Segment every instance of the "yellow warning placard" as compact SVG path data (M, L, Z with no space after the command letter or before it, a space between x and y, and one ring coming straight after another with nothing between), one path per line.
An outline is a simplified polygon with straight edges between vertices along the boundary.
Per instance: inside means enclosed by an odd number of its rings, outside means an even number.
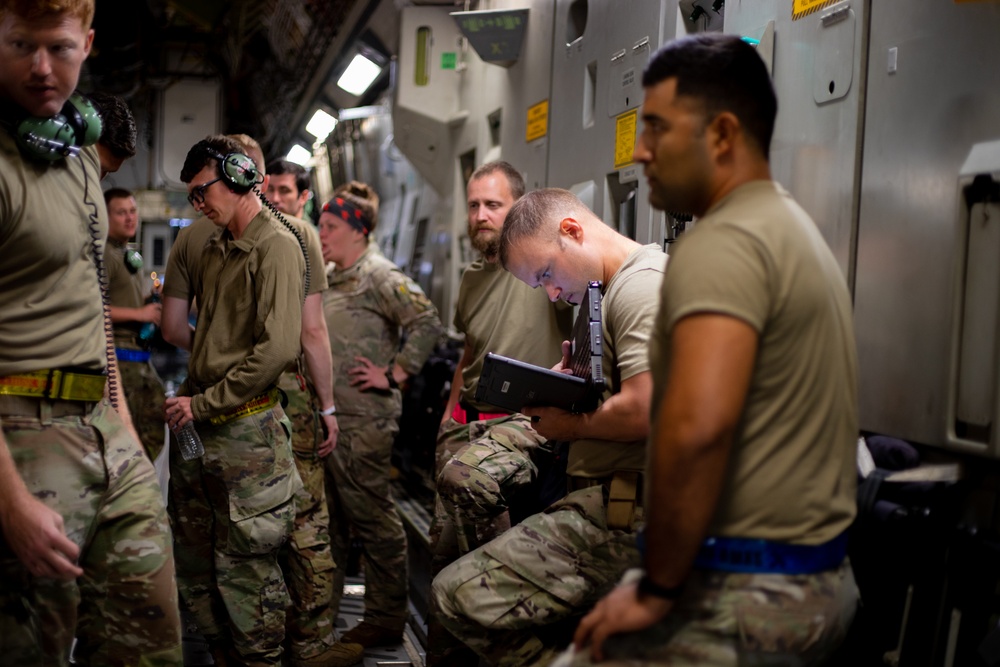
M792 11L792 18L795 20L811 14L825 7L833 4L840 0L792 0L793 4Z
M526 141L530 142L546 136L547 132L548 100L544 100L528 108L527 112L526 129Z
M633 163L632 157L636 142L637 120L638 109L634 109L619 115L616 119L615 154L614 169L620 169Z

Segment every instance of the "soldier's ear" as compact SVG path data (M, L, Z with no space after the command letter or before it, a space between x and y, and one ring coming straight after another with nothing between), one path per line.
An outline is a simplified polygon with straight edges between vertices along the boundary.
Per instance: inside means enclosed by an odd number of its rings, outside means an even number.
M559 231L561 236L565 236L578 243L582 240L584 233L583 228L579 221L572 217L564 217L559 224Z

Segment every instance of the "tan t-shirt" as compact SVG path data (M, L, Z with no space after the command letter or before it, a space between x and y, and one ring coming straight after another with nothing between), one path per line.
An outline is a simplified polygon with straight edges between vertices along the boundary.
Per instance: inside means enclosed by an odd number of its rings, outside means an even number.
M834 538L849 526L855 514L857 411L857 367L850 296L836 261L809 215L775 182L754 181L735 189L678 241L662 288L662 300L650 353L654 377L654 415L669 374L670 335L675 324L686 315L708 312L726 314L750 324L759 334L757 355L741 421L736 432L722 494L710 529L712 535L767 539L804 544L819 544Z
M216 416L261 394L275 383L281 371L299 355L303 293L304 258L296 239L276 222L266 208L254 217L239 240L234 240L228 229L211 238L198 259L200 291L195 294L200 306L189 365L188 389L195 395L191 404L196 419L203 420Z
M667 257L656 244L650 244L633 250L605 286L602 294L603 364L607 386L604 399L620 391L622 381L649 370L648 345L658 306L658 291L663 279ZM646 440L625 442L590 439L581 439L571 443L568 457L567 472L571 475L592 478L604 477L618 471L644 471L646 464Z
M103 307L93 249L92 229L103 249L108 230L106 209L99 182L100 168L95 147L84 148L78 157L51 162L24 158L9 134L0 130L0 376L68 366L102 371L106 365Z
M322 251L321 243L316 228L308 222L293 216L284 215L285 219L298 231L306 245L306 250L309 262L309 276L310 284L308 295L320 293L327 289L328 283Z
M171 297L190 301L200 288L198 281L200 256L210 239L220 234L222 230L206 217L199 217L186 227L181 229L171 247L163 281L162 292L165 297Z
M105 255L105 261L109 282L109 296L111 307L140 308L145 304L142 293L142 274L140 269L133 273L127 268L125 261L127 244L109 239ZM114 334L117 344L135 343L134 338L142 323L134 322L117 322L114 326Z
M207 243L215 236L221 234L221 229L206 217L199 217L185 228L181 229L171 248L163 285L163 292L165 296L183 299L189 301L200 288L196 279L199 274L199 259ZM306 221L288 215L284 216L301 234L306 244L310 270L310 295L321 292L327 288L327 281L322 254L321 244L316 229Z
M474 398L486 353L490 352L548 368L561 361L561 342L570 338L572 326L572 308L551 303L543 290L534 290L495 263L479 259L468 267L462 275L453 323L457 330L465 334L465 340L473 351L472 362L464 368L462 376L463 386L460 395L462 401L481 411L491 412L497 410L493 406L476 402Z

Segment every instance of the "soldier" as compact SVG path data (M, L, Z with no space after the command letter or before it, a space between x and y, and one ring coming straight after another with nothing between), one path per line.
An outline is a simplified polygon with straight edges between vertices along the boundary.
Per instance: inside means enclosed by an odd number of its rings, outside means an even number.
M400 643L407 617L407 553L405 532L390 493L391 452L401 410L401 388L410 376L419 372L441 335L441 325L434 306L417 285L381 254L370 236L377 223L378 196L366 185L352 181L338 189L321 211L320 230L324 259L334 263L328 274L330 288L324 295L324 313L328 320L341 430L337 448L327 460L334 559L338 563L334 608L338 608L345 574L349 529L359 538L364 548L366 583L364 620L343 635L342 641L367 647ZM359 653L353 662L346 660L331 664L350 665L362 660Z
M0 654L5 665L69 665L72 641L77 638L73 662L83 665L183 665L170 534L156 473L123 420L129 415L124 403L113 409L122 389L106 373L115 363L107 348L111 326L102 313L102 256L107 229L106 210L98 189L100 165L94 144L101 123L87 101L72 95L92 42L93 0L69 0L40 3L23 0L0 0L0 122L6 131L0 133L0 445Z
M511 506L521 510L521 518L540 509L532 496L539 471L532 455L545 440L534 431L526 415L509 413L476 401L475 396L485 356L491 352L549 368L560 359L560 344L570 335L572 310L561 303L553 304L502 269L498 260L499 238L508 210L525 192L523 176L508 162L498 161L481 165L470 177L467 188L468 235L474 248L481 254L462 274L454 320L455 328L465 335L464 348L453 378L449 400L438 435L437 449L435 514L431 525L432 573L436 574L445 566L511 527ZM428 665L463 665L475 659L441 629L432 606L428 621Z
M563 655L559 664L655 665L821 664L843 638L856 608L857 594L846 552L846 532L855 514L855 446L857 434L857 371L850 296L836 261L810 217L770 175L768 155L777 105L769 74L756 51L734 35L705 34L671 42L653 56L644 74L643 130L633 157L645 167L651 202L660 209L694 214L699 222L677 244L663 286L650 355L655 380L645 567L603 599L581 623L576 635L577 656Z
M359 653L359 646L335 646L335 615L330 605L334 594L334 560L331 553L329 506L326 499L324 459L336 446L339 431L334 402L330 342L322 301L327 284L321 247L316 229L301 218L302 210L280 198L274 202L305 244L308 259L309 288L302 311L301 354L279 377L278 386L286 396L285 412L292 424L292 447L303 488L295 497L296 511L294 529L287 548L283 550L281 562L293 604L287 615L287 629L293 663L297 667L316 665L327 667L332 661ZM245 134L229 135L242 145L256 163L263 164L263 153L257 141ZM261 190L270 193L273 174L262 172Z
M138 222L137 204L131 192L120 188L111 188L104 193L109 219L108 247L105 256L109 281L110 313L114 328L115 347L122 384L134 425L149 458L155 461L163 446L165 433L162 408L165 398L162 383L150 361L150 353L146 348L149 340L139 340L145 324L160 325L161 303L145 303L142 293L142 256L126 244L135 235Z
M306 220L306 206L311 196L309 175L305 168L298 164L285 160L274 160L267 164L267 186L265 190L267 198L271 201L283 212L302 220Z
M292 454L289 423L278 403L277 376L299 355L305 260L299 243L264 206L254 190L261 181L255 165L235 140L215 135L195 144L188 153L180 177L188 186L190 203L218 227L198 256L195 299L199 302L199 321L192 338L185 341L192 351L188 377L177 397L166 399L167 422L175 430L194 420L204 445L204 456L187 461L171 447L171 517L179 552L178 581L181 599L222 661L231 648L240 665L280 665L289 597L276 554L293 530L294 496L302 487Z
M130 109L123 98L108 93L96 92L88 95L103 120L102 132L97 144L97 150L100 157L102 181L108 174L117 172L125 161L136 155L136 125Z
M627 565L638 558L635 529L641 519L640 474L644 467L652 381L645 352L655 316L657 293L667 258L656 244L643 246L617 233L592 213L578 198L566 190L545 189L528 193L510 208L500 237L499 258L505 268L530 287L542 287L551 300L576 301L594 279L602 281L603 369L609 386L595 411L577 415L552 407L524 407L535 431L542 439L570 441L567 464L571 493L443 569L433 581L432 596L441 611L442 624L492 665L541 664L565 643L567 623L584 611L619 578ZM558 370L569 369L567 343Z

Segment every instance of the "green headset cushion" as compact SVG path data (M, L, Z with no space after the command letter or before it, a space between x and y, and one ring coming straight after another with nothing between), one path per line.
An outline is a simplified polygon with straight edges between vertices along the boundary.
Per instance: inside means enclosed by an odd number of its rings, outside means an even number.
M256 165L250 157L241 153L231 153L219 159L219 163L222 177L237 191L248 191L255 185L259 183L259 173Z
M48 118L28 116L17 123L14 133L18 144L29 154L40 159L52 161L60 160L67 155L76 153L75 147L94 145L100 137L103 126L101 117L89 100L78 94L74 93L65 103L60 114Z

